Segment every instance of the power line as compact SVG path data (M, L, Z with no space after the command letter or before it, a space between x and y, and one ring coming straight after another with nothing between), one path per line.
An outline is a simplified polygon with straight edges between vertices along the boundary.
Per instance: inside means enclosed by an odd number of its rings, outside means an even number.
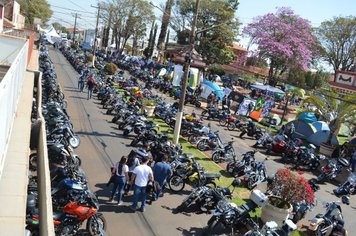
M71 0L66 0L68 1L74 5L80 8L81 9L85 10L83 7L77 4Z
M50 5L50 6L55 8L67 10L74 11L73 9L62 7L54 5ZM91 14L95 14L97 13L86 11L75 10L76 12L87 13Z

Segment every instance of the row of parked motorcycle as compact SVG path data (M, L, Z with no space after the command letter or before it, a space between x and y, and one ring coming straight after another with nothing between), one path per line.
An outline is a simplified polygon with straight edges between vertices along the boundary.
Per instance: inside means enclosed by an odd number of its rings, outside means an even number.
M54 230L56 235L77 235L85 232L90 235L106 235L106 222L104 217L99 211L99 203L97 197L89 188L86 175L80 166L82 160L75 154L73 149L79 146L80 140L73 130L73 126L66 111L67 104L59 85L57 79L53 64L50 59L46 45L42 45L40 49L39 62L39 66L42 73L42 114L45 120L48 156L50 171ZM30 169L33 175L30 175L28 189L26 229L30 231L32 235L40 235L39 225L42 221L39 219L38 200L39 195L37 185L37 154L35 151L29 158ZM33 102L33 110L37 110L37 103ZM32 119L37 120L34 111ZM81 226L86 222L85 229Z
M117 124L119 129L123 130L123 135L137 134L131 142L132 146L142 145L149 148L155 161L159 161L163 152L169 155L172 168L174 173L168 184L169 188L176 192L181 191L186 183L190 183L193 188L192 192L174 212L178 212L195 209L201 212L214 213L208 223L207 232L209 236L216 230L216 226L221 224L233 232L238 225L250 225L253 229L245 235L287 235L294 227L292 223L288 221L282 228L272 224L267 224L260 228L247 216L250 211L256 208L261 201L251 202L242 206L235 206L227 200L231 195L230 189L217 187L214 181L219 175L206 173L190 154L182 154L181 146L175 147L169 142L166 134L157 134L157 126L146 118L145 114L141 109L141 104L134 99L131 88L140 86L135 77L128 79L121 77L118 84L126 91L122 96L108 83L101 83L97 95L108 114L114 115L112 122ZM204 127L193 115L186 115L183 120L181 134L187 136L189 141L196 144L200 142L199 149L204 150L213 150L214 162L228 161L227 169L233 176L240 175L246 175L241 179L246 181L246 185L251 189L260 182L267 180L264 163L259 163L254 160L255 151L245 153L241 160L237 160L231 142L223 144L218 136L218 132L212 132L208 126ZM169 104L156 96L152 96L152 92L146 92L143 96L157 100L155 116L163 120L173 128L178 104ZM128 70L144 82L151 79L149 73L127 63L122 62L118 65L123 69ZM294 207L294 213L292 218L295 222L304 217L305 213L309 208L301 204ZM327 214L318 217L318 223L323 219L330 216L334 209L327 209ZM146 154L144 149L134 149L138 157ZM249 182L249 172L261 177ZM240 186L240 179L236 179L231 186ZM263 199L263 195L255 191L255 195ZM208 115L208 118L216 119L216 117ZM143 92L147 86L147 82L145 87L140 88ZM338 203L331 203L328 205L333 206ZM237 121L235 127L239 127ZM328 230L331 224L327 224Z

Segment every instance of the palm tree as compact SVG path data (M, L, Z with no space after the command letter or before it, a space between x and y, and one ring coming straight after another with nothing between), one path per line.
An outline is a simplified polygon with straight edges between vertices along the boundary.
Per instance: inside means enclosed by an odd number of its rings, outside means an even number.
M310 104L315 106L316 110L312 111L321 116L329 125L332 134L338 135L340 128L342 123L354 123L356 118L356 93L348 95L346 95L342 98L338 98L337 93L332 90L327 90L323 89L320 95L316 94L307 97L303 100L303 104ZM309 112L312 109L308 109Z

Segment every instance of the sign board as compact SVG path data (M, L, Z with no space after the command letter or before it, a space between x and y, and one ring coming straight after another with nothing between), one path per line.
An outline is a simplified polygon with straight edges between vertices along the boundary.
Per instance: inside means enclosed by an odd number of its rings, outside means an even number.
M344 71L337 71L335 77L335 82L341 84L352 86L356 86L356 73Z

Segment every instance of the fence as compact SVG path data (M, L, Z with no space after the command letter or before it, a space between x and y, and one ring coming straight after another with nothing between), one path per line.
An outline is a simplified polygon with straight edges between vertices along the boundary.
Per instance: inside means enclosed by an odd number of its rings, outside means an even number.
M0 83L0 124L1 128L0 135L0 178L1 178L7 150L9 140L13 124L14 117L16 112L19 98L19 94L20 95L24 77L27 64L28 44L28 40L19 52L15 59L12 63L9 69Z

